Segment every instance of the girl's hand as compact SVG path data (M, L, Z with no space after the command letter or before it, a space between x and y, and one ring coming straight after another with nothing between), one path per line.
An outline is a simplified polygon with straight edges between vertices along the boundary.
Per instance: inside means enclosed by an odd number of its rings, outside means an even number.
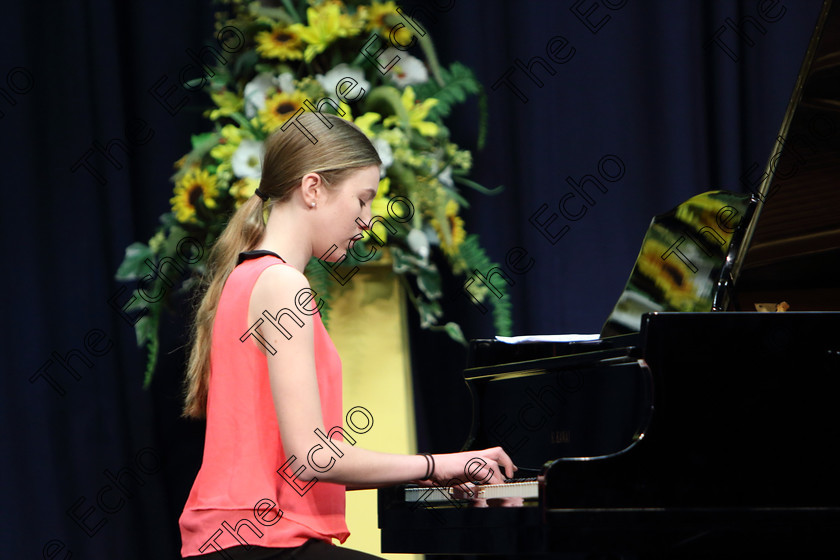
M447 454L437 454L433 455L435 466L432 482L442 486L459 486L467 484L494 484L503 483L506 478L510 478L517 469L510 458L500 446L487 449Z
M453 488L455 499L468 499L473 498L476 485L485 484L497 484L504 483L506 478L510 478L517 469L510 458L500 446L488 449L434 456L435 462L435 472L430 483ZM521 507L525 501L521 498L505 498L491 500L492 505L503 507ZM488 507L488 501L483 499L472 499L472 507Z

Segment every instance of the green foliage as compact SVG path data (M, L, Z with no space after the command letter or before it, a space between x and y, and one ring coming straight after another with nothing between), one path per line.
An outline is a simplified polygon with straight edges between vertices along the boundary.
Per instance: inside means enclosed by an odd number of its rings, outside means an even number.
M453 62L448 69L440 67L440 75L443 82L443 86L432 80L414 87L419 100L433 97L439 101L429 112L430 117L441 118L449 116L454 106L464 102L472 95L477 95L479 100L479 129L477 143L479 150L484 144L486 139L488 115L486 94L481 84L475 77L472 71L461 63Z
M475 78L471 70L459 62L453 62L448 69L441 67L440 72L444 82L442 86L431 80L415 87L418 100L433 97L439 101L430 111L430 115L443 118L449 115L454 105L465 102L470 95L478 95L482 90L482 86Z
M466 229L459 209L468 206L462 187L490 196L502 188L488 189L468 178L473 162L472 154L451 141L444 119L471 96L477 96L479 116L478 148L484 145L488 121L486 92L469 68L456 62L445 67L440 64L429 34L417 37L422 57L404 54L406 64L400 76L383 74L361 52L374 31L384 45L403 18L392 4L379 2L373 11L369 1L326 2L299 0L216 0L224 7L217 12L216 30L229 27L238 29L245 44L205 76L194 78L187 86L202 85L212 104L204 113L213 129L192 135L189 152L177 161L171 210L162 215L160 226L148 243L131 243L115 276L121 281L132 282L147 294L160 294L152 302L137 296L127 313L143 313L135 324L138 345L148 350L144 384L148 387L159 355L159 330L163 312L174 292L183 297L196 288L205 271L207 254L186 263L183 277L164 280L153 275L150 267L169 258L178 260L178 243L189 237L205 248L211 247L236 209L252 196L258 180L242 162L252 160L254 146L304 106L303 99L314 103L332 94L335 87L324 79L343 62L365 84L359 99L347 107L349 115L383 154L383 176L378 195L370 203L378 216L384 216L397 196L409 200L414 209L406 220L395 218L382 247L367 247L364 240L356 244L357 255L380 249L371 261L388 251L403 292L417 311L422 328L440 331L463 344L467 342L457 322L443 323L445 301L439 266L448 266L456 276L493 268L474 234L462 245ZM341 292L329 268L313 259L304 270L317 300L326 303L320 309L325 325L329 320L333 298ZM510 332L510 301L489 297L478 288L475 292L493 308L494 323L502 335ZM342 264L345 271L371 264L357 261L350 253Z
M140 319L136 325L136 329L138 346L146 345L147 353L147 360L144 375L144 389L149 387L156 367L159 353L159 331L160 317L162 306L160 305L149 306L149 313Z
M473 282L470 292L482 303L491 305L496 334L509 337L512 331L511 304L507 292L507 284L503 282L493 285L502 294L501 298L497 298L484 286L477 282ZM496 263L492 262L480 245L477 234L470 234L466 238L460 247L460 253L467 265L467 274L478 272L486 276L490 270L498 266Z
M120 265L117 271L115 278L120 281L132 281L138 279L142 270L146 270L145 259L153 256L151 249L147 244L140 242L134 242L126 248L124 260Z
M320 315L325 326L328 326L330 313L330 306L332 299L332 295L329 284L337 282L332 277L327 269L315 258L311 258L305 269L304 273L309 282L311 288L315 293L315 302L322 298L325 304L320 310Z

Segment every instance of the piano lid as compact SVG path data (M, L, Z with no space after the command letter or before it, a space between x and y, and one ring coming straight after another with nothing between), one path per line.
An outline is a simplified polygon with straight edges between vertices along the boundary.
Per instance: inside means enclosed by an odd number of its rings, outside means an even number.
M840 310L840 290L832 272L840 261L840 7L831 0L825 0L773 150L759 180L757 171L749 175L753 181L750 187L759 200L755 213L745 233L745 239L733 267L733 278L737 278L736 309L751 311L758 302L788 301L792 310Z
M840 263L840 8L830 0L824 1L771 156L760 179L755 168L745 175L751 193L711 192L697 195L669 212L655 217L643 241L639 256L617 304L601 330L602 337L637 332L643 313L663 311L693 312L733 310L756 311L756 304L787 302L793 311L840 310L840 289L833 273Z
M665 311L684 312L705 312L725 309L732 284L731 273L737 250L742 246L744 233L759 200L747 194L737 194L725 191L712 191L695 196L668 212L654 217L645 236L638 256L627 283L616 305L602 328L601 337L610 337L639 331L644 313Z

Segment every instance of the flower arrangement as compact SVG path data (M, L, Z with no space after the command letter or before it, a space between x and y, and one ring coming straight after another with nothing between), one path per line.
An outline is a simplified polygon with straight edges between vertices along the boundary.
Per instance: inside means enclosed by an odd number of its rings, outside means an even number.
M376 226L347 255L347 268L387 255L424 328L444 331L453 339L466 343L458 323L443 321L441 278L436 260L461 277L476 270L485 273L493 267L474 234L467 234L460 210L468 205L458 189L465 186L487 194L495 193L466 178L472 165L471 153L451 142L444 121L455 105L477 94L481 113L477 146L482 147L486 125L486 100L481 86L469 69L458 63L441 67L427 31L391 1L366 3L334 0L282 1L278 6L240 0L222 0L225 9L217 15L217 32L235 31L239 47L235 52L216 52L217 65L205 75L182 85L192 88L203 86L214 104L204 114L212 124L213 130L192 136L192 149L176 163L171 210L160 217L161 225L148 243L132 243L116 275L119 280L139 280L146 293L162 293L174 285L171 274L147 274L150 264L161 270L165 262L183 271L179 285L183 292L195 287L202 272L208 251L195 250L196 246L210 247L233 212L259 185L263 140L278 127L289 127L301 111L332 112L355 123L372 141L382 161L380 186L372 207L373 216L394 215L389 203L397 199L409 203L411 210L388 222L391 228ZM136 298L146 309L135 323L138 345L149 347L145 384L149 383L157 361L159 321L165 298ZM327 302L321 313L328 321L329 297L337 285L327 265L313 258L305 272L314 291ZM473 282L469 294L477 301L491 300L496 331L508 335L511 324L508 298L487 298L488 287ZM181 241L191 237L195 249L185 257Z

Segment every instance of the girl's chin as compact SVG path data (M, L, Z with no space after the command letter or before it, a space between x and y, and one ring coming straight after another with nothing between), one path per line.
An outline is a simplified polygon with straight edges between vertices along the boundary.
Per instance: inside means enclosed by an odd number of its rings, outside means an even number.
M338 262L344 258L352 247L354 242L352 241L348 243L346 241L343 247L336 244L332 245L323 252L320 256L316 255L319 260L326 262Z

